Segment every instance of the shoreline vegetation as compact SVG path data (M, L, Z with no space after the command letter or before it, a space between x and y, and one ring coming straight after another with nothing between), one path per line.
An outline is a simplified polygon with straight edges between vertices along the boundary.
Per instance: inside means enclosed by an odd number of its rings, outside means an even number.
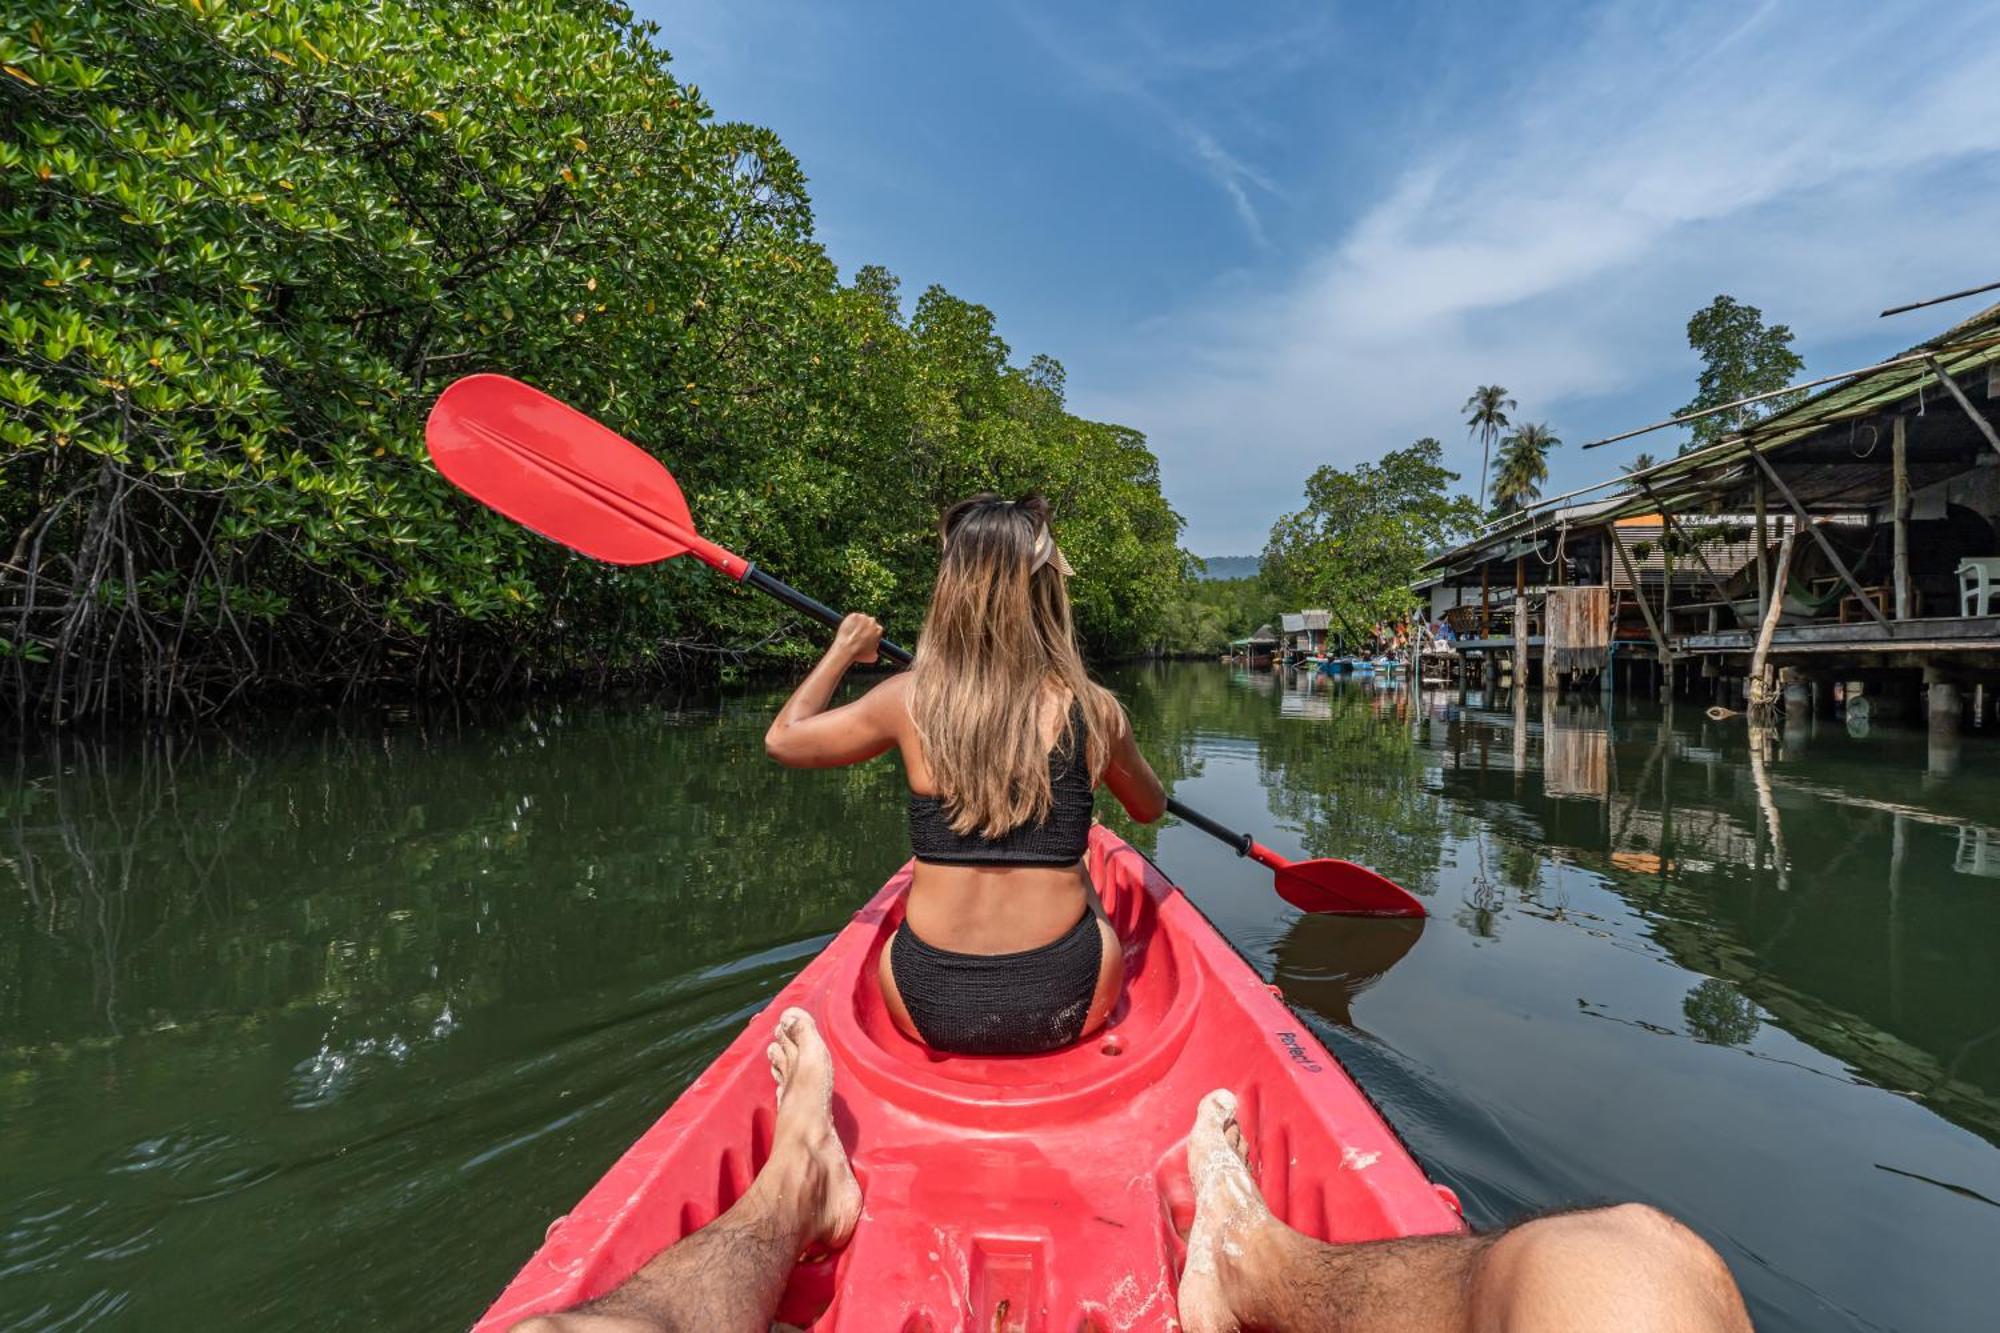
M803 169L770 130L717 119L696 88L676 79L656 31L619 4L502 0L476 7L285 0L251 9L216 0L95 6L25 0L0 17L0 254L0 659L11 726L214 713L243 702L692 681L817 653L812 627L685 563L621 570L576 557L453 494L425 457L421 423L438 390L462 373L503 369L573 403L671 462L705 531L833 604L875 610L898 637L912 634L935 563L936 514L976 490L1049 494L1074 566L1079 631L1100 658L1172 648L1170 613L1195 570L1143 434L1067 412L1062 365L1043 355L1015 365L991 311L933 285L906 310L894 275L871 265L844 282L815 237Z

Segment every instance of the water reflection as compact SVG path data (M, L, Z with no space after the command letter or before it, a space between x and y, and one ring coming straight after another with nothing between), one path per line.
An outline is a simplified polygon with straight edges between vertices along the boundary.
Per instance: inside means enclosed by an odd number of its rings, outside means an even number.
M1534 691L1411 691L1397 683L1331 680L1271 706L1240 687L1229 730L1255 737L1265 810L1306 854L1354 856L1429 897L1435 920L1424 940L1377 969L1358 935L1301 921L1274 939L1271 966L1292 1001L1367 1040L1332 1039L1427 1159L1466 1192L1474 1215L1489 1221L1586 1197L1640 1196L1667 1205L1721 1245L1749 1291L1760 1327L1977 1327L1987 1316L1982 1284L1951 1268L2000 1244L2000 1050L2000 898L1987 886L2000 872L2000 748L1990 736L1967 734L1948 778L1925 731L1874 717L1864 737L1801 711L1770 726L1593 694L1551 700ZM1207 747L1197 747L1190 773L1199 784Z
M1352 1027L1352 1003L1409 953L1425 931L1425 919L1375 919L1301 914L1290 926L1273 951L1275 978L1290 1003L1305 1007L1330 1022Z
M558 1215L904 857L896 766L791 774L764 762L758 742L772 697L525 710L496 717L346 719L312 728L111 746L74 740L21 752L0 795L0 1328L106 1324L291 1326L303 1304L370 1327L435 1327L466 1323ZM1179 795L1289 855L1349 856L1394 877L1431 905L1428 924L1298 916L1271 894L1268 875L1188 828L1133 830L1101 803L1315 1024L1424 1160L1484 1224L1579 1201L1639 1197L1670 1207L1724 1248L1766 1328L1977 1327L1991 1320L1984 1276L2000 1236L2000 892L2000 759L1991 735L1965 736L1955 776L1932 776L1927 735L1877 718L1859 740L1840 721L1792 715L1770 729L1617 699L1411 689L1401 681L1160 664L1112 674L1148 754Z

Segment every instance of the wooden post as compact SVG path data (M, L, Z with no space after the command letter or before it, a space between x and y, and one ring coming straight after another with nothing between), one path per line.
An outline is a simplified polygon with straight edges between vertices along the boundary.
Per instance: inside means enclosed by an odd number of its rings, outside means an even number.
M1517 693L1525 690L1529 676L1529 659L1527 603L1524 596L1517 594L1514 605L1515 625L1515 644L1514 687Z
M1911 618L1908 537L1908 525L1911 503L1907 457L1907 416L1900 413L1894 417L1892 435L1892 504L1894 531L1893 562L1893 582L1896 620L1902 621Z
M1525 594L1525 555L1517 556L1515 576L1515 592L1517 601Z
M1764 456L1753 448L1750 455L1790 507L1800 525L1811 534L1843 582L1868 613L1882 628L1886 636L1893 637L1894 631L1874 600L1867 596L1844 561L1825 536L1812 521L1801 503Z
M1687 544L1720 598L1726 600L1728 591L1723 582L1710 565L1698 544L1689 539ZM1664 550L1667 533L1685 536L1684 532L1674 521L1665 504L1660 504L1660 511L1662 522L1662 545ZM1641 481L1640 486L1649 498L1659 503L1658 497ZM1667 557L1670 565L1671 557Z
M2000 451L2000 433L1977 411L1961 389L1934 357L1929 357L1925 360L1943 385L1987 441L1996 451Z
M1635 599L1638 603L1662 661L1671 661L1671 650L1640 585L1639 578L1622 541L1614 537L1612 544L1632 585Z
M1771 694L1765 676L1767 659L1775 630L1782 616L1783 598L1772 598L1767 606L1751 662L1749 686L1749 700L1753 708L1771 706ZM1787 534L1781 542L1777 560L1776 581L1781 587L1788 575L1794 544L1794 534Z
M1772 595L1767 558L1768 534L1766 512L1766 484L1761 472L1756 474L1754 490L1756 565L1758 592L1758 608L1760 620L1766 614ZM1783 593L1781 588L1778 595L1782 599Z
M1491 566L1490 561L1481 564L1481 590L1482 596L1479 625L1479 636L1482 641L1490 638L1490 621L1489 617L1490 599L1490 580Z

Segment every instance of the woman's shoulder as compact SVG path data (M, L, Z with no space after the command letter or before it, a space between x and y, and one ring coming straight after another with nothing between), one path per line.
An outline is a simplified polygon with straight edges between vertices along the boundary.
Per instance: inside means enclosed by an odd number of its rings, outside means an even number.
M1082 682L1080 694L1072 692L1067 686L1062 687L1062 692L1069 700L1066 706L1070 714L1083 713L1092 727L1114 737L1129 727L1123 705L1114 693L1093 681L1087 679Z

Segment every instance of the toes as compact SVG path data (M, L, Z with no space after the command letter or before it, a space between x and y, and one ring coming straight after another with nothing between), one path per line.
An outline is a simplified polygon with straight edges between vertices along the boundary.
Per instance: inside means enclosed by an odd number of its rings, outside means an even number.
M779 1019L778 1028L779 1035L795 1042L804 1042L808 1033L813 1032L813 1021L807 1012L796 1006L790 1006L782 1012Z

